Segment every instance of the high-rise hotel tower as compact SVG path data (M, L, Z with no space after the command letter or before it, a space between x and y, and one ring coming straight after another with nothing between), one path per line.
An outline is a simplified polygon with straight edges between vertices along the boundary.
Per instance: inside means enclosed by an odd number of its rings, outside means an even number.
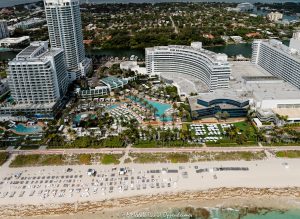
M26 114L34 115L35 114L42 114L43 116L50 117L54 116L60 107L61 101L64 97L68 89L69 81L64 60L64 56L63 49L59 48L53 48L49 49L47 40L40 42L32 42L30 46L21 51L8 65L8 81L11 92L11 96L15 103L12 105L4 103L4 104L0 106L0 114L6 115L7 114L14 114L22 112Z
M91 66L91 60L85 57L85 52L84 48L83 39L79 0L45 0L45 6L46 16L48 27L50 42L52 48L64 48L65 59L67 67L69 73L69 77L71 81L77 79L81 76L85 76L87 72Z
M281 42L277 40L273 39L267 40L254 40L252 47L252 63L253 63L261 67L271 74L286 81L300 89L300 32L295 32L292 39L291 38L289 47L285 45Z

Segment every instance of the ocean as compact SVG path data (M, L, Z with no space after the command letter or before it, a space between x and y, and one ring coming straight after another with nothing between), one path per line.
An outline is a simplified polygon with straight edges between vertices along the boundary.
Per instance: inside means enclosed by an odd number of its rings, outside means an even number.
M275 2L293 2L297 3L300 2L300 0L243 0L195 0L79 0L82 2L88 2L93 3L91 2L98 3L130 3L128 2L137 3L141 3L146 2L150 3L165 2L231 2L235 3L242 2L251 2L249 3L262 2L268 3ZM37 0L0 0L0 8L3 7L14 6L12 5L27 3L37 2Z
M192 218L197 219L300 219L300 209L283 211L281 210L257 209L255 208L250 210L242 209L238 209L240 210L229 208L230 209L211 208L207 210L203 208L195 209L186 208L184 209L175 209L171 212L163 212L161 217L159 213L154 215L150 213L148 218L146 213L142 218L147 219L153 218L162 219L171 219L175 218L186 219ZM136 215L133 217L126 217L129 219L137 218L142 215Z

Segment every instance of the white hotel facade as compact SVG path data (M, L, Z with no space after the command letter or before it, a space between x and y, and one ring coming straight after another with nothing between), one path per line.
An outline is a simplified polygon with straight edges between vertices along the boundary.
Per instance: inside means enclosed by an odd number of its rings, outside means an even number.
M69 83L66 67L64 61L64 56L63 49L53 48L49 49L47 40L46 42L33 42L30 46L26 48L17 55L16 58L9 62L8 73L8 80L11 96L16 104L3 104L0 108L0 114L6 115L11 114L15 114L21 112L27 114L43 114L52 116L67 91Z
M255 40L252 45L252 63L257 65L261 67L271 74L288 82L300 89L300 33L294 33L293 37L290 42L290 46L289 47L285 45L281 42L277 40L273 39L269 40Z
M207 89L211 91L222 88L228 88L231 69L226 54L219 54L203 49L201 42L194 42L189 46L181 46L175 45L163 46L159 46L150 48L146 48L146 66L147 74L152 75L163 75L164 73L173 74L177 74L177 73L189 75L201 80L209 88Z
M72 81L86 75L86 74L91 68L91 59L85 58L85 50L83 42L82 25L81 21L80 8L80 4L79 0L45 0L44 4L45 6L46 18L48 26L49 35L50 43L52 48L63 48L65 55L65 59L67 66L70 81Z

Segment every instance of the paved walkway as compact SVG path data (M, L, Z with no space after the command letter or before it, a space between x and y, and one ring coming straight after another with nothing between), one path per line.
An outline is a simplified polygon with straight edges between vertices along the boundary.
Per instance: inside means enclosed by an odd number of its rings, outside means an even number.
M169 16L170 20L171 20L172 26L174 29L174 33L178 34L179 32L177 26L176 26L174 21L172 17L173 16Z
M0 165L0 169L3 168L1 169L5 168L9 168L10 163L14 160L17 155L15 154L13 154L13 155L9 157L7 161L1 166Z
M134 148L130 147L124 148L109 148L87 149L56 149L42 150L44 149L36 150L10 150L9 152L12 154L77 154L96 153L111 154L146 153L179 153L210 152L245 152L247 151L252 152L263 151L265 150L274 152L278 151L295 150L300 151L300 146L289 146L267 147L253 146L251 147L191 147L185 148L187 147L178 148L180 147L172 148Z

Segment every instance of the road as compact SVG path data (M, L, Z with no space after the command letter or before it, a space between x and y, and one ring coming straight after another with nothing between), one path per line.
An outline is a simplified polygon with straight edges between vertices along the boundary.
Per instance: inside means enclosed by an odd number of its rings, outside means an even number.
M300 151L300 146L290 146L268 147L262 147L257 146L253 147L209 147L187 148L130 148L129 150L126 148L114 148L84 149L58 149L26 150L9 150L9 153L14 154L89 154L93 153L114 154L135 153L174 153L178 153L209 152L247 152L245 151L253 152L266 150L267 151L275 151L296 150ZM3 149L1 152L5 152Z
M172 23L172 27L174 28L174 33L177 34L179 33L177 26L176 26L174 21L172 17L173 16L169 16L170 19Z

